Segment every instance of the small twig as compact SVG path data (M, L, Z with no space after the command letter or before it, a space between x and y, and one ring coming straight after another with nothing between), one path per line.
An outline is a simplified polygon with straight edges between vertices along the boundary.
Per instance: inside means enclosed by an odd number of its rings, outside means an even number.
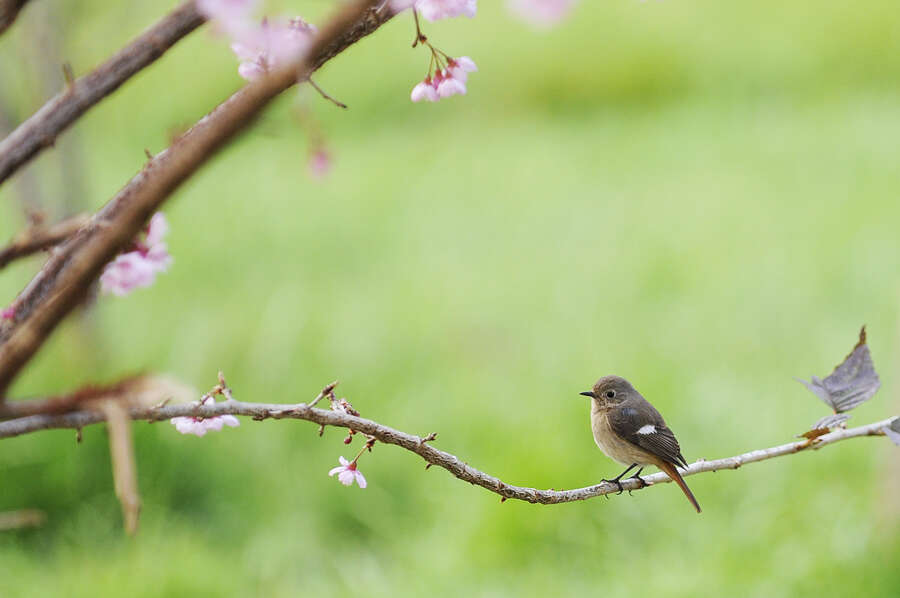
M70 63L66 62L62 64L62 69L67 88L69 90L71 90L75 84L76 80L75 79L74 72Z
M333 396L333 392L339 383L336 379L335 381L325 386L315 399L309 403L309 407L314 407L321 399L327 397L325 396L331 397Z
M137 532L138 520L140 509L140 498L138 493L137 476L131 429L131 422L127 409L117 401L111 400L105 400L98 403L98 407L107 421L109 433L110 452L114 481L115 493L121 504L126 533L133 535Z
M12 261L38 252L47 249L68 239L80 228L89 221L89 216L85 214L79 214L49 227L38 224L28 228L18 235L5 247L0 250L0 270Z
M323 98L333 103L337 106L344 109L348 109L348 106L342 102L336 99L323 90L312 78L308 78L307 81Z

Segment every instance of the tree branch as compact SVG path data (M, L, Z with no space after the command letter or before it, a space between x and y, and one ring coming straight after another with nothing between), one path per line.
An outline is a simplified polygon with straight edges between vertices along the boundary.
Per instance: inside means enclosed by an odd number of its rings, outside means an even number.
M29 0L0 0L0 34L4 33L15 21L20 11Z
M583 500L619 492L617 485L607 482L571 490L544 490L506 484L498 478L473 468L456 456L433 447L428 443L435 436L422 437L409 434L383 425L371 420L334 411L316 408L306 404L268 404L239 402L234 399L200 406L196 403L151 407L133 407L128 410L131 419L151 422L168 420L174 417L211 417L225 415L246 416L258 421L268 419L295 419L313 422L323 426L343 427L375 438L382 443L399 446L418 455L428 463L444 468L457 478L495 493L506 499L515 499L531 503L554 504ZM744 465L822 447L851 438L884 435L884 429L897 418L893 417L875 423L848 429L839 429L811 441L803 440L716 460L698 460L681 473L685 476L727 469L737 469ZM105 420L104 413L96 410L86 410L60 415L39 415L0 422L0 439L12 437L47 429L79 429ZM648 486L672 481L664 472L642 477ZM622 480L624 490L639 490L643 487L637 479Z
M82 226L88 222L89 218L88 214L79 214L48 227L42 226L31 226L18 235L5 247L0 249L0 270L16 259L24 257L49 248L62 242L69 238Z
M190 0L178 7L93 71L77 80L49 101L29 118L17 127L7 138L0 142L0 184L18 169L45 148L53 145L55 138L89 109L114 91L132 76L164 54L171 46L205 22L205 18L197 11L194 1ZM3 13L0 9L0 32L3 27ZM18 2L25 4L20 0L12 0L13 7ZM0 0L6 4L10 4L9 0Z
M16 311L13 319L0 326L0 397L4 396L10 383L60 321L77 305L91 283L100 273L104 265L134 238L144 224L172 193L226 143L252 121L273 98L360 39L373 32L392 17L390 11L373 9L378 0L357 0L340 11L316 36L307 54L290 61L283 67L243 87L155 157L67 243L52 257L16 299Z

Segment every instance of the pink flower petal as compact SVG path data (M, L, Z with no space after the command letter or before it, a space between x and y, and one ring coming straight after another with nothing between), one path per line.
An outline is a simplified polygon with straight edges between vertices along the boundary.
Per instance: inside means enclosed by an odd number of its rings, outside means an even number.
M433 102L438 100L439 98L437 91L431 83L427 81L424 81L417 84L413 89L411 95L411 100L414 102L419 102L425 100Z
M162 212L156 212L151 218L149 222L145 240L148 246L152 246L162 242L163 239L168 232L169 228L166 218Z
M236 417L232 415L224 415L220 416L223 423L230 427L239 427L240 423Z
M458 94L463 95L467 92L465 84L458 80L452 77L449 77L442 80L438 87L438 95L442 98L446 98Z

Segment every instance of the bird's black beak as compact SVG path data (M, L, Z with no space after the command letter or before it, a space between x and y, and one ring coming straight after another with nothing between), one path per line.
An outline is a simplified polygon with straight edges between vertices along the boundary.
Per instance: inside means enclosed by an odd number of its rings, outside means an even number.
M581 395L590 397L594 397L594 392L592 391L586 391L578 393Z

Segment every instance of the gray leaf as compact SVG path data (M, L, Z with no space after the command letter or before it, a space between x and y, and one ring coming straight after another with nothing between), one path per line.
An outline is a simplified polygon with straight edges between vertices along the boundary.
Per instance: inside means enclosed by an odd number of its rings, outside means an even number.
M874 367L866 341L865 325L860 332L859 341L853 350L831 374L822 380L813 376L810 382L799 380L837 413L846 412L872 397L880 387L880 381Z

